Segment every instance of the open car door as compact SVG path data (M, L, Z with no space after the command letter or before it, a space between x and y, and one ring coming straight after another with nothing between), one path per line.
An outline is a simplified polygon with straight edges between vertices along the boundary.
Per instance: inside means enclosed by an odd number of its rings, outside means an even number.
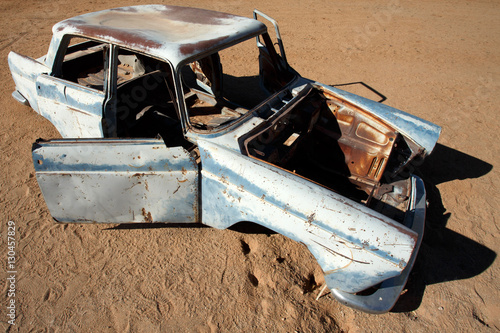
M291 80L295 73L287 62L286 56L281 37L278 26L276 21L267 15L257 10L254 10L254 17L256 20L260 16L273 24L279 49L279 55L276 51L270 36L266 33L257 37L257 45L259 49L259 74L262 86L271 93L281 90L283 86Z
M154 139L63 139L61 140L39 141L33 145L32 151L37 180L51 214L59 222L93 222L116 223L139 222L195 222L199 221L198 208L198 167L194 158L183 147L166 147L163 141Z

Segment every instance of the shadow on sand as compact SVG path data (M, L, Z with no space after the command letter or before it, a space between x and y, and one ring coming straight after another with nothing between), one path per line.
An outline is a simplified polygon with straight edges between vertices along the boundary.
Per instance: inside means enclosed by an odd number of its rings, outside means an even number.
M406 286L407 292L401 296L392 311L397 312L406 312L416 310L421 303L424 291L427 285L456 280L467 279L480 274L492 264L496 257L496 253L483 245L454 231L446 228L447 222L451 215L443 205L440 193L436 185L449 181L478 178L486 174L492 170L492 165L476 158L446 146L437 144L433 152L419 169L419 175L425 180L427 195L428 205L426 220L426 226L422 245L414 267Z

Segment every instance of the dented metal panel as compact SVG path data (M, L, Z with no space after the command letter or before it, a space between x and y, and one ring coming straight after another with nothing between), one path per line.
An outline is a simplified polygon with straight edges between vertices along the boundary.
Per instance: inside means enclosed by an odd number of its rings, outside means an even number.
M59 222L94 222L115 223L138 222L198 222L198 167L190 154L181 147L167 148L162 141L153 139L137 140L100 140L57 140L36 143L33 148L33 159L38 182L52 216Z
M251 221L263 225L292 239L306 244L315 257L325 273L325 279L329 287L348 292L358 292L401 273L410 258L417 239L416 233L396 222L362 205L310 182L302 178L259 161L241 155L217 145L202 140L199 144L203 168L202 173L202 209L203 223L218 228L226 228L239 221Z
M139 50L170 61L175 67L184 60L196 55L211 51L219 47L240 41L243 38L248 38L258 35L266 30L265 25L255 20L244 17L201 9L174 6L154 5L145 5L111 9L82 15L57 23L53 28L54 36L71 35L81 35L91 37ZM51 54L48 58L54 59L55 55Z
M405 225L415 231L418 235L417 243L410 260L401 274L390 279L383 281L374 293L370 295L357 295L343 292L337 289L332 289L332 295L340 302L351 307L367 312L376 314L388 312L392 309L404 288L418 253L419 248L423 238L425 224L426 206L426 196L424 182L419 177L413 176L411 178L412 188L410 205L404 223Z

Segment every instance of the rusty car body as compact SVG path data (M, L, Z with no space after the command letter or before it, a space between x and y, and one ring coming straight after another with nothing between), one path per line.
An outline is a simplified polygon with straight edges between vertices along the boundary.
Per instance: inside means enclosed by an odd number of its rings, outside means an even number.
M199 223L222 229L242 221L254 222L306 245L324 271L326 283L340 302L371 313L382 313L390 310L400 295L419 249L425 221L425 189L421 178L402 172L407 165L430 154L440 134L440 127L402 111L302 77L288 64L277 24L273 19L258 11L250 18L200 9L158 5L148 5L112 9L81 15L55 24L48 53L37 60L11 52L8 61L16 87L13 96L52 122L63 139L39 140L32 147L37 180L52 216L59 222L148 223L160 222ZM362 292L375 286L374 293Z

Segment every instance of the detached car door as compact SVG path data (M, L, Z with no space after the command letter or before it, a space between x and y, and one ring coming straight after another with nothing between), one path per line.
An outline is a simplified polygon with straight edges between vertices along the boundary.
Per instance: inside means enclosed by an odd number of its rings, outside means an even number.
M60 140L40 141L34 144L32 151L37 180L51 214L59 222L93 222L116 223L139 222L198 222L198 167L195 159L182 147L166 147L163 141L154 139L62 139Z

